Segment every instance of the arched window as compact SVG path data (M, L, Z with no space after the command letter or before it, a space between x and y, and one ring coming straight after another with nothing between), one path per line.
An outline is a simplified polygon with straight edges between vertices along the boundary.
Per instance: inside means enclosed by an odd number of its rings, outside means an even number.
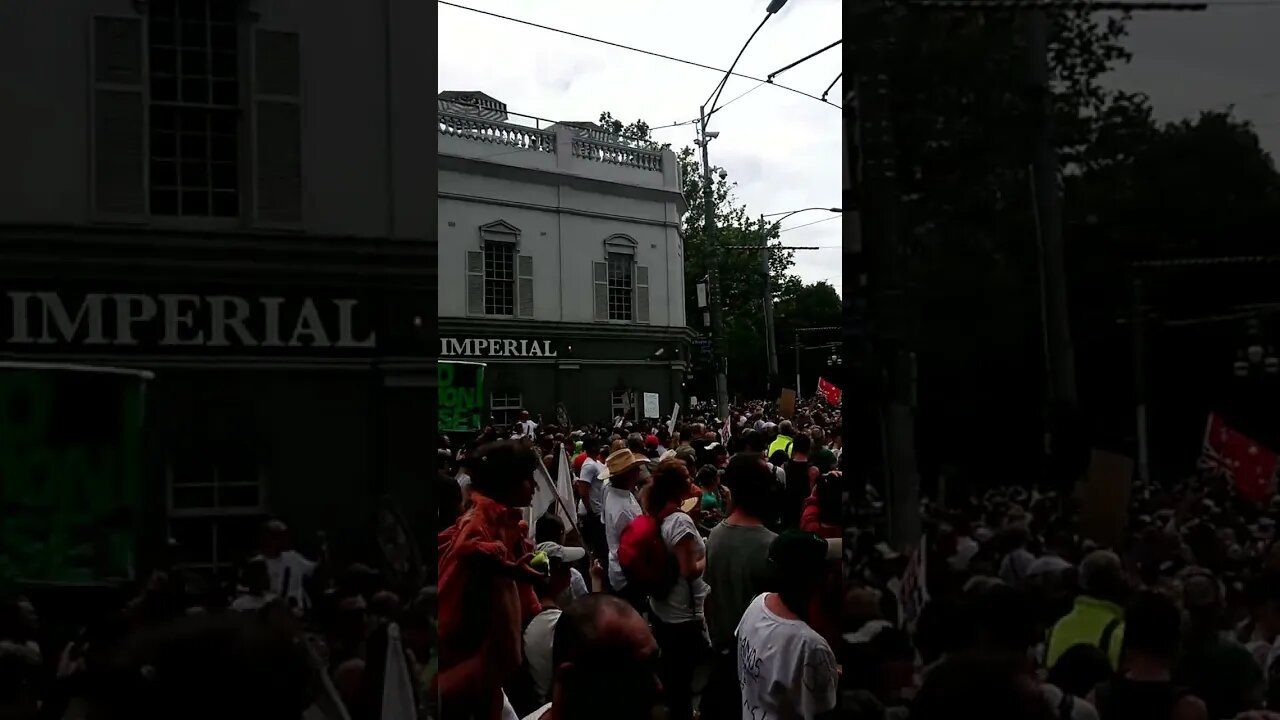
M595 319L619 322L649 322L649 294L648 268L637 264L638 241L626 235L616 234L604 239L604 261L594 261L595 301Z
M532 270L532 257L518 255L521 230L502 219L479 227L480 250L467 251L468 314L507 317L533 317Z

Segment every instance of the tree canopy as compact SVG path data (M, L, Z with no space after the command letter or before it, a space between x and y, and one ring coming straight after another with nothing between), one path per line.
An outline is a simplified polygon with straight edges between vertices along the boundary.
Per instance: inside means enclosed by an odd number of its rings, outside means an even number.
M793 251L786 250L779 239L776 227L753 216L735 194L728 167L713 166L712 198L715 236L709 239L705 221L703 174L698 155L691 146L676 151L688 211L681 220L686 276L686 313L689 325L703 338L711 338L697 303L697 285L705 281L710 256L708 244L713 241L721 245L769 245L769 282L775 305L774 315L780 377L785 381L795 377L794 329L839 325L842 315L838 290L826 282L807 284L794 274ZM748 250L724 250L719 253L718 267L721 280L721 304L730 393L746 397L762 397L768 381L763 308L766 275L759 253ZM650 127L643 119L626 123L603 111L598 122L605 131L648 147L670 147L653 140ZM692 394L705 397L713 396L710 356L695 349L694 372L689 388ZM837 379L838 368L827 369L828 353L802 349L801 362L806 384L815 384L818 372Z
M862 76L886 76L892 138L883 160L895 173L900 191L898 259L906 279L897 316L910 319L902 333L919 358L920 390L919 442L924 473L954 462L987 481L1025 482L1036 475L1041 452L1040 425L1027 419L1042 417L1045 393L1038 239L1030 179L1036 94L1026 79L1021 12L935 12L898 5L854 26L853 56ZM1132 441L1132 340L1128 325L1132 261L1201 256L1270 254L1280 217L1280 178L1251 126L1228 111L1208 112L1174 123L1159 123L1144 94L1107 86L1107 74L1130 59L1124 44L1127 16L1065 11L1053 12L1050 58L1054 143L1060 158L1071 309L1082 403L1092 422L1092 441L1124 447ZM1164 279L1151 301L1163 314L1192 315L1264 300L1275 282L1249 281L1235 271ZM1213 343L1185 334L1165 339L1189 362L1223 351L1220 338ZM1185 401L1187 418L1205 411L1206 398Z

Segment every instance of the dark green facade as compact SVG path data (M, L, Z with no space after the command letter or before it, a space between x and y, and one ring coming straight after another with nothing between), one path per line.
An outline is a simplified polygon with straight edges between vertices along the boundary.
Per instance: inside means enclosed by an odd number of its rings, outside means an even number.
M683 328L660 328L581 323L439 318L438 325L440 358L486 362L485 390L491 400L499 401L489 409L496 421L510 420L518 405L546 424L557 424L557 408L561 403L574 425L610 420L616 413L616 394L630 392L639 415L643 415L643 393L657 393L661 415L669 415L675 402L685 404L684 385L688 369L689 331Z

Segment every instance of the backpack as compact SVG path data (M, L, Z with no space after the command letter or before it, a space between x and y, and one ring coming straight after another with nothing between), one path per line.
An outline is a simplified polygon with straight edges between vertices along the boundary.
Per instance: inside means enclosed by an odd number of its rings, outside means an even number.
M627 586L649 596L663 597L675 585L679 575L676 558L669 550L661 535L661 524L670 513L654 517L644 514L637 516L620 533L617 555L619 565L627 581Z

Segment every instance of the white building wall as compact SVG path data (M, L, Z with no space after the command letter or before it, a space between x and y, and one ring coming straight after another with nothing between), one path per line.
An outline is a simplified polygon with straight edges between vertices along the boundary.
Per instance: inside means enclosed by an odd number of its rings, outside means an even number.
M520 229L518 254L534 258L534 317L511 319L616 326L685 327L683 245L677 227L684 209L674 155L665 150L661 169L645 169L586 159L567 128L541 130L493 121L457 122L462 129L440 134L439 154L453 161L438 172L438 223L440 262L439 317L483 319L483 315L469 314L466 293L468 251L482 250L480 227L500 220ZM619 234L635 241L636 265L648 268L650 321L603 321L595 317L593 262L606 260L605 240ZM520 138L514 146L494 138Z

